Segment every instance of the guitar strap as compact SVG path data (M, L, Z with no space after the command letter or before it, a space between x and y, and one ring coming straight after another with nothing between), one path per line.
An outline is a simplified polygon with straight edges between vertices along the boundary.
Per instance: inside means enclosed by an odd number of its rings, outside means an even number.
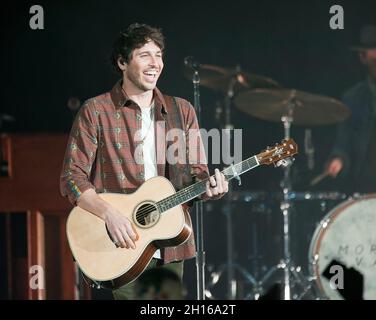
M191 166L188 160L188 152L186 152L187 160L182 164L178 164L170 165L166 160L165 177L171 181L177 191L192 184L194 178L191 172ZM167 247L162 249L161 254L163 258L163 263L169 263L173 261L180 261L186 259L195 257L195 246L194 235L192 231L189 239L182 244L175 247ZM179 101L176 97L164 96L165 100L168 105L168 112L165 117L166 121L166 130L173 129L181 129L186 135L186 125L181 107L179 105ZM188 208L192 207L194 200L192 200L182 206L187 213L187 222L192 228L192 223ZM166 143L167 149L168 147L168 143Z
M191 184L193 181L191 174L191 167L189 163L189 155L186 151L186 160L184 164L170 165L166 160L166 169L165 174L166 178L171 179L177 191ZM186 129L186 124L184 120L183 113L176 97L164 95L164 99L169 106L169 111L166 115L166 126L167 130L172 129L181 129L184 133ZM171 143L171 142L166 144L167 149Z

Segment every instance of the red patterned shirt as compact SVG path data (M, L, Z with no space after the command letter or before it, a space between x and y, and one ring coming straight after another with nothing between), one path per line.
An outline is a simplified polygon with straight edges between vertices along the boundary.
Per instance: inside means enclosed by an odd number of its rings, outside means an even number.
M121 87L120 80L111 91L86 101L77 115L71 130L60 180L61 191L63 196L67 196L74 205L77 199L86 189L93 188L99 193L105 192L126 193L134 192L144 181L144 167L142 163L142 153L137 161L135 152L143 149L138 146L141 142L137 135L141 130L142 121L141 109L136 103L129 99ZM198 130L198 124L194 108L187 100L162 95L159 89L154 89L155 116L156 154L158 175L168 177L177 190L192 184L194 175L201 179L208 177L205 153L200 136L198 142L190 146L188 134L189 130ZM188 156L194 154L200 161L193 163L179 162L175 164L169 164L166 160L167 149L173 143L165 140L168 129L183 129L185 136L186 159L192 159ZM164 257L165 261L185 259L194 255L193 234L188 241L179 247L166 249Z

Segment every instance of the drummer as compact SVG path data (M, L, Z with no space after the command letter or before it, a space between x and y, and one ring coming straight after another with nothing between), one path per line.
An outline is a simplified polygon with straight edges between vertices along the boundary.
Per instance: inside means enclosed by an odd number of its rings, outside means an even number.
M362 28L360 35L360 41L358 45L351 48L357 52L360 60L367 70L367 74L365 79L354 86L343 95L343 102L351 109L352 113L349 118L338 126L336 139L333 151L327 165L326 169L327 174L334 178L341 178L345 191L351 193L356 192L365 193L376 192L376 25L370 25Z

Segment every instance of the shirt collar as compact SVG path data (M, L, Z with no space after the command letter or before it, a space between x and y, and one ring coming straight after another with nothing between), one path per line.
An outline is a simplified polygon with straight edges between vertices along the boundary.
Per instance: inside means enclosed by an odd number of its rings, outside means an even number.
M119 80L114 86L110 92L111 98L114 104L116 109L122 108L123 107L127 107L134 103L127 95L122 88L122 80ZM166 102L162 94L158 88L153 89L153 95L156 109L160 111L163 114L167 114Z

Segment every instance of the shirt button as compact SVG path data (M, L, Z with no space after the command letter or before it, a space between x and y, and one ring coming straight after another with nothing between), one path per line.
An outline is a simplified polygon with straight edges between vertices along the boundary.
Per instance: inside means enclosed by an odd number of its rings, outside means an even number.
M143 143L142 142L142 135L141 130L137 130L139 131L136 131L135 138L136 142L139 144Z

